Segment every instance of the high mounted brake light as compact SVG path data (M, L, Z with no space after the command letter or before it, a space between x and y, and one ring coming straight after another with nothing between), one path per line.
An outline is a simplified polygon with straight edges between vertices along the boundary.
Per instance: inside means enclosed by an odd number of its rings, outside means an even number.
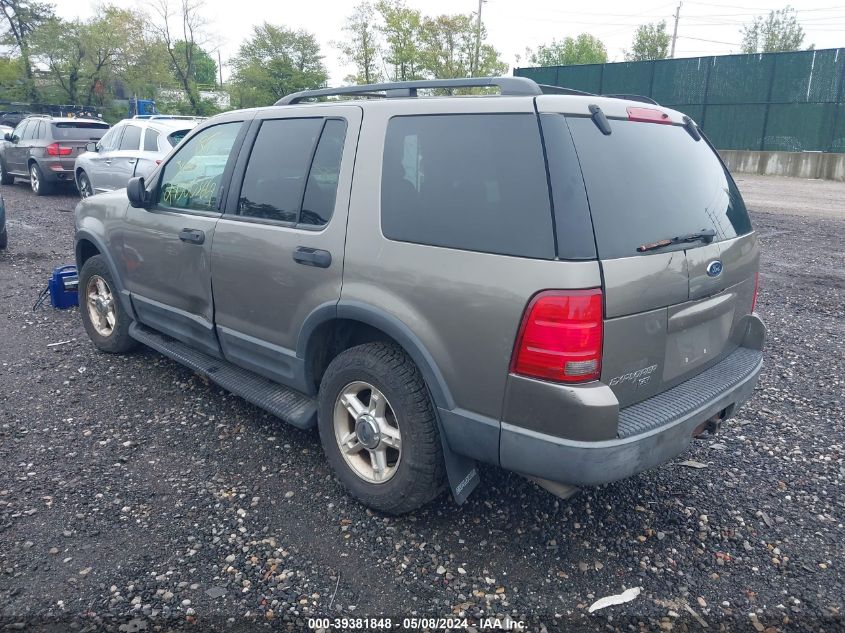
M601 289L562 291L553 290L541 292L531 300L526 308L518 333L511 364L511 371L520 375L547 380L571 383L596 380L600 377L603 333L603 307Z
M672 124L672 121L668 114L660 110L651 108L628 106L627 108L628 118L631 121L647 122L663 124Z
M68 156L72 154L73 148L65 146L63 146L58 143L52 143L46 147L46 151L47 155L52 156Z

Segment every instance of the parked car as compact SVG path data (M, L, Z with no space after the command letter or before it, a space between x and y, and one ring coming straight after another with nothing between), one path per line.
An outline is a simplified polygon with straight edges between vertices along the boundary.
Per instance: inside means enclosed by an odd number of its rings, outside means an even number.
M76 156L82 152L89 141L100 139L108 131L109 125L99 120L53 117L46 115L34 115L26 118L10 133L5 135L5 140L0 146L0 183L7 185L13 184L16 177L28 179L35 195L50 194L57 183L73 183L73 167Z
M0 125L14 128L25 118L33 114L29 112L13 111L8 111L0 113Z
M6 249L8 244L8 233L6 223L5 201L4 200L2 194L0 194L0 249Z
M80 196L84 198L97 193L125 188L129 179L135 176L148 176L169 152L194 127L203 119L192 117L154 115L124 120L114 126L99 142L89 144L86 152L77 157L75 164L75 177Z
M693 437L715 430L750 397L761 369L765 326L755 313L760 249L741 196L727 168L693 121L675 110L636 100L582 94L547 94L534 81L513 77L409 82L308 91L286 97L272 107L223 113L197 126L148 178L132 178L126 190L84 199L76 209L76 257L84 327L97 349L122 354L141 341L301 429L317 426L325 454L339 480L363 503L388 514L410 511L437 496L446 477L455 499L461 502L478 483L477 461L525 474L557 493L614 481L662 464L686 450ZM499 86L501 95L415 98L418 90ZM382 91L384 98L309 102L324 96L372 95Z

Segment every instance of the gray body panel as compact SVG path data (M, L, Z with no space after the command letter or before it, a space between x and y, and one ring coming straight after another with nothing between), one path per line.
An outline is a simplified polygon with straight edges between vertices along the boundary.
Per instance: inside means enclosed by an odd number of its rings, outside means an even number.
M229 199L227 211L216 227L211 257L216 324L220 341L227 359L268 377L302 389L302 361L295 355L300 333L307 318L322 305L337 303L340 298L346 236L347 214L361 114L360 107L321 106L307 109L307 116L343 118L348 123L333 214L328 224L319 230L310 230L280 223L235 215L236 191ZM294 252L300 247L324 250L331 254L331 264L326 268L303 265L294 260ZM254 128L263 120L304 116L301 108L272 108L257 113ZM243 172L249 157L247 151L242 151L235 169L236 176Z

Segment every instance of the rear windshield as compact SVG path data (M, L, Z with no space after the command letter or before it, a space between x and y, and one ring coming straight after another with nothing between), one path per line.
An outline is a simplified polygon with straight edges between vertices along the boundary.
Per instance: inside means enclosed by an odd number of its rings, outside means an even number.
M170 134L167 138L168 141L171 146L174 147L187 135L190 130L185 128L184 130L179 130Z
M612 133L606 137L588 117L567 117L586 186L599 256L604 259L638 256L637 247L664 239L710 229L715 231L717 241L730 239L752 231L743 199L732 179L711 147L703 140L695 141L684 127L611 119ZM549 131L544 123L544 134L549 142Z
M108 131L109 127L107 123L87 122L69 122L52 123L52 128L53 138L57 140L99 140Z

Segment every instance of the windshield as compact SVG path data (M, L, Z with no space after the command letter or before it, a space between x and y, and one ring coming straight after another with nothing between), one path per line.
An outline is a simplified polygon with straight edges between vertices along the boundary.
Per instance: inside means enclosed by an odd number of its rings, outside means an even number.
M61 122L52 124L53 138L56 140L99 140L108 131L109 127L107 123L87 122Z
M715 232L715 241L727 240L752 231L743 199L732 179L710 146L703 140L695 141L684 127L611 119L612 134L604 136L589 117L567 117L585 182L599 255L602 259L649 255L653 251L640 253L636 250L641 245L711 229ZM704 242L695 242L669 248L695 248Z

